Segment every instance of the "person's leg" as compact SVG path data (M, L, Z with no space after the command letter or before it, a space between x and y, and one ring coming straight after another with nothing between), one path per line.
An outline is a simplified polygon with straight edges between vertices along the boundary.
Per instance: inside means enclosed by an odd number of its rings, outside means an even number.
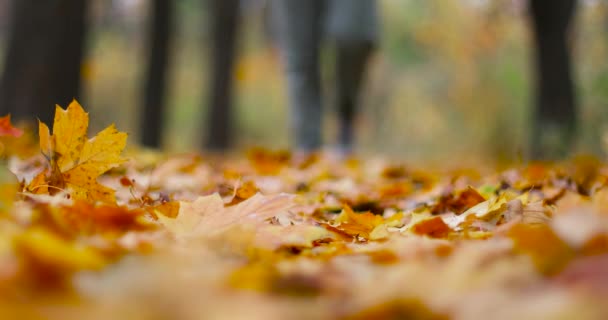
M336 99L339 115L339 127L338 146L341 152L347 154L351 152L354 140L354 122L360 95L361 84L364 78L365 70L374 45L367 41L351 42L339 41L336 45Z
M531 156L536 159L558 158L566 155L572 144L574 139L576 123L576 112L574 88L571 67L571 54L568 46L567 39L576 5L576 0L531 0L529 4L536 47L536 97L532 135Z
M378 19L376 1L372 0L330 0L328 7L327 26L327 35L335 42L336 52L336 96L339 124L338 146L344 154L350 154L354 140L354 121L357 110L361 87L368 61L378 38Z
M322 18L325 0L274 0L273 8L277 24L277 29L287 76L288 94L291 116L291 122L295 143L296 150L308 152L313 151L321 147L322 141L321 129L322 125L322 107L320 81L319 51L322 33Z

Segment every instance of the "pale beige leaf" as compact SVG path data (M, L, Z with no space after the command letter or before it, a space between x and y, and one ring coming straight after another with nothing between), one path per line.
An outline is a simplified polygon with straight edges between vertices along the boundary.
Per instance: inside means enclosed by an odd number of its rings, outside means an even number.
M264 221L288 210L296 206L293 195L284 194L269 196L258 194L234 206L229 207L225 207L222 198L217 194L201 197L192 202L181 202L178 216L174 219L166 217L159 217L159 221L172 233L179 237L200 236L211 236L219 234L233 227L240 226L256 226L261 223L266 224Z

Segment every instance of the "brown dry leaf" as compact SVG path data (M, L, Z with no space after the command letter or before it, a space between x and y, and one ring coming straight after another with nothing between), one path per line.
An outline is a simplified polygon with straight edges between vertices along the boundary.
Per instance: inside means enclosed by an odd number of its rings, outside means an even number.
M441 238L446 237L451 230L449 226L445 223L441 217L436 216L429 219L425 219L413 225L410 230L416 234L422 235L426 235L435 238Z
M460 214L464 212L470 208L486 200L478 191L471 187L469 187L457 195L451 193L447 195L441 197L436 205L431 209L431 213L438 214L448 212L452 212L456 214Z
M49 162L49 168L33 180L28 186L28 190L34 192L40 192L39 188L50 187L48 191L52 193L62 189L68 189L73 199L84 199L92 201L115 202L114 191L98 183L97 178L104 173L126 161L120 155L126 144L127 134L119 131L112 125L103 130L91 139L87 139L87 132L89 120L88 115L75 99L65 111L57 105L55 116L52 136L45 123L39 122L40 147L42 152Z

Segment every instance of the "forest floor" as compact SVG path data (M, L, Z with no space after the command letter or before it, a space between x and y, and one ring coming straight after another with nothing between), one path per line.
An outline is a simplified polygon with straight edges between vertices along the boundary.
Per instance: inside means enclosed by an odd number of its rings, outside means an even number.
M0 184L0 318L5 319L350 319L516 319L601 319L608 315L608 196L608 165L596 159L580 158L561 163L525 163L497 170L493 167L434 169L410 166L381 158L342 158L321 152L298 158L288 152L257 149L233 156L194 154L167 155L126 146L127 136L111 125L89 140L87 133L89 118L75 101L65 110L58 108L52 130L40 123L38 132L14 128L7 117L0 119L0 139L3 161Z

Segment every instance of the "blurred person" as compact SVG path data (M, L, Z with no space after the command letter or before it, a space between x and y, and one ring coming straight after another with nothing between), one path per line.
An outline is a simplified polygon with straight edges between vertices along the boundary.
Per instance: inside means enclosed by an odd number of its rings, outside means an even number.
M370 0L274 0L273 9L284 66L287 77L288 93L292 128L296 151L306 153L318 150L322 145L322 104L320 77L320 56L321 42L326 34L336 48L335 64L336 95L339 123L338 150L343 154L351 153L354 140L354 123L360 90L366 66L378 38L378 27L376 1Z
M85 48L85 38L87 27L87 9L89 2L85 0L13 0L10 4L11 9L9 31L3 70L0 80L0 114L11 113L17 120L31 120L35 117L47 123L52 123L55 104L66 105L74 98L80 99L81 85L81 69Z
M572 72L571 51L568 40L573 24L573 19L576 7L576 0L530 0L528 2L535 47L535 73L536 91L531 147L531 156L535 159L554 159L566 156L573 144L576 132L577 112Z

